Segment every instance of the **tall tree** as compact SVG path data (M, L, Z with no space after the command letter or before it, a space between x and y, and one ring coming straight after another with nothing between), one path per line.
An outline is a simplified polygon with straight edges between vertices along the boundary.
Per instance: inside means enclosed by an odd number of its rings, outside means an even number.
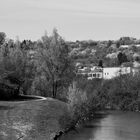
M50 37L46 34L43 36L40 42L38 42L39 47L38 48L38 64L37 71L41 78L39 81L41 82L41 79L44 79L46 82L46 88L50 89L52 96L53 97L55 98L58 92L63 88L68 86L72 79L74 73L73 72L73 67L71 59L69 56L69 49L65 42L59 34L58 35L56 28L55 30L54 28L53 33ZM45 92L44 90L43 92Z

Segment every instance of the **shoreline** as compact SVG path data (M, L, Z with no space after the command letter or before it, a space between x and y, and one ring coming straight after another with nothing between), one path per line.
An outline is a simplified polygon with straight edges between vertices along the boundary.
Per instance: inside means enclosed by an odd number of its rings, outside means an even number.
M55 138L54 136L53 140L57 140L62 139L60 138L67 134L73 131L77 133L78 133L78 130L76 129L82 128L84 124L91 120L93 120L94 118L91 119L91 117L89 117L81 123L75 125L74 129L72 128L71 130L71 128L64 130L62 130L56 133ZM101 110L95 111L94 115L95 115L95 116L100 114L100 115L103 114L101 115L106 115L110 114L106 112L116 111L125 112L129 112L140 113L140 111L131 111L125 110L127 111L123 110L116 110L110 109L112 110L108 109L105 109L107 110ZM93 115L92 118L93 117L94 117Z

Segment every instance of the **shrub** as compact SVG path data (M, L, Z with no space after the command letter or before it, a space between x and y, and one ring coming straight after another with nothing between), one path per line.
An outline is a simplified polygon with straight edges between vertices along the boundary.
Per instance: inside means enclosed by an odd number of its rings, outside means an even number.
M74 82L73 83L69 88L67 96L69 107L69 109L71 113L71 118L72 118L71 122L71 126L75 126L80 124L91 117L93 117L93 116L95 112L99 107L100 102L98 96L97 97L95 92L95 94L90 94L92 95L88 96L86 90L84 90L78 87L78 84L80 83ZM92 92L93 93L96 91Z
M87 107L86 103L87 101L87 97L86 92L85 92L81 90L76 87L76 82L73 82L73 83L69 88L67 96L69 105L69 109L70 109L72 113L71 115L73 119L72 120L73 123L71 124L75 125L80 121L83 119L84 119L85 115L84 117L86 110L87 112Z
M140 80L139 76L137 75L131 76L133 75L125 75L118 77L114 79L106 80L104 81L100 91L102 96L106 102L105 104L107 105L109 104L111 108L115 109L124 110L136 110L138 102L138 97L140 90L139 84Z

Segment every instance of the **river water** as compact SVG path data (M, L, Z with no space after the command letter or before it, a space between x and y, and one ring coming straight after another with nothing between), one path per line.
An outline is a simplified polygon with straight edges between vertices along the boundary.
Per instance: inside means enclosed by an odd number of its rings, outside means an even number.
M78 132L71 131L70 133L64 135L61 139L62 140L140 140L140 113L136 112L130 112L112 111L108 111L104 112L99 112L95 115L93 120L88 122L85 124L84 124L82 128L78 129Z

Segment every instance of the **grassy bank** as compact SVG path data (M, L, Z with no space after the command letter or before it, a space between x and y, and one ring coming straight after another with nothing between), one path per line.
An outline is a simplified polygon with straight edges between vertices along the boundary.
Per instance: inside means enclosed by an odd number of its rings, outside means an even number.
M61 124L60 122L61 118L67 114L69 114L67 108L67 104L58 100L52 99L53 98L48 98L45 100L40 101L36 101L18 102L14 102L7 104L7 102L2 102L2 104L0 104L0 138L1 140L10 139L15 140L21 137L22 137L23 140L35 140L33 139L40 140L52 140L55 135L60 131L63 131L63 126L61 126L66 124Z

